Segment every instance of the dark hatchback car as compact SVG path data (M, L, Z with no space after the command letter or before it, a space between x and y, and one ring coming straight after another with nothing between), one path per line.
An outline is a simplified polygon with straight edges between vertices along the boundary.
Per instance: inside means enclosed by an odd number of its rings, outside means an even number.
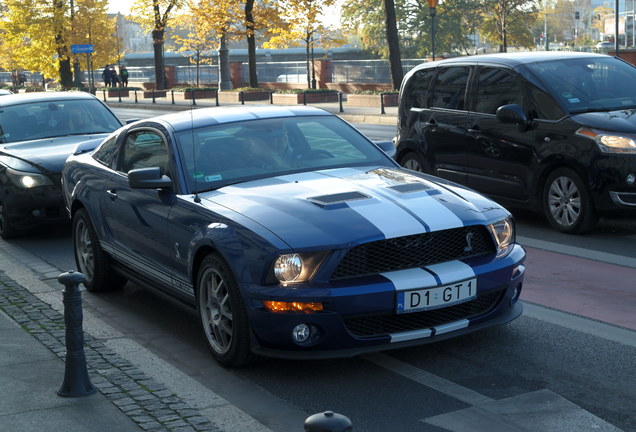
M636 71L636 67L620 59L600 54L552 52L529 52L455 58L420 65L408 73L401 86L395 159L403 166L455 181L488 195L508 206L542 211L555 229L567 233L580 233L592 229L600 215L636 215Z
M82 92L35 92L33 93L8 95L0 97L0 236L6 239L21 234L27 229L39 225L68 222L68 216L65 210L60 181L60 174L66 160L80 142L97 139L95 144L123 125L107 106L91 94Z

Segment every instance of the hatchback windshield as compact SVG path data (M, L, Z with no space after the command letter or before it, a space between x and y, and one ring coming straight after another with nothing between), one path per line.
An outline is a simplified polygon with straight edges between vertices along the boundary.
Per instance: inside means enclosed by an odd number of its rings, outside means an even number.
M45 138L51 138L71 135L101 133L109 133L122 126L112 113L97 100L84 99L82 100L63 100L32 102L5 106L0 108L0 143L10 143Z
M609 56L600 58L590 58L568 59L531 63L526 66L543 81L553 95L561 100L570 113L575 113L595 111L605 111L630 108L636 108L636 86L624 84L636 82L636 68L629 64L618 59Z

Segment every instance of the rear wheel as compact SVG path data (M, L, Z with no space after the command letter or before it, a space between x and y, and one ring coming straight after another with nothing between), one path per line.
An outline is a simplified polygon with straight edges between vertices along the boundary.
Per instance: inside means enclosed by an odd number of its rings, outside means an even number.
M204 259L200 268L197 285L197 297L199 314L208 345L213 355L218 362L226 366L237 367L243 366L253 361L255 357L250 351L250 334L247 313L236 281L229 267L218 254L211 254Z
M101 247L89 216L85 209L80 209L73 215L72 226L72 240L76 264L79 270L86 278L84 284L88 291L96 292L109 290L122 287L126 281L123 277L113 272L109 263L109 258Z
M544 212L550 224L557 230L566 233L582 233L588 231L593 227L597 220L590 193L581 177L575 172L568 168L561 168L556 170L548 177L543 189L543 204Z
M411 151L401 158L400 164L405 168L415 171L420 172L426 172L425 168L425 164L422 158L415 152Z

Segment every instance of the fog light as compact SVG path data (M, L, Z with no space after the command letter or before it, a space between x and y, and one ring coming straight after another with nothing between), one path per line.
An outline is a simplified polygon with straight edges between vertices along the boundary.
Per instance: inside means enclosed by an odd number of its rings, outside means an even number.
M297 343L303 343L307 341L310 337L311 331L310 327L306 324L299 324L293 328L292 332L292 336L293 340Z
M510 303L511 305L515 304L518 300L520 296L522 285L520 282L518 285L517 284L513 290L512 295L512 297Z
M636 174L631 173L627 176L626 181L626 183L629 185L634 185L634 184L636 181Z

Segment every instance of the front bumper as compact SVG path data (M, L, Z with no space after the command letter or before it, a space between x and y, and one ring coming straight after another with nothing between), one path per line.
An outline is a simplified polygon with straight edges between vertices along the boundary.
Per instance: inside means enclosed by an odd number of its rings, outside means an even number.
M504 324L516 318L522 313L523 307L519 299L525 273L524 261L526 253L521 246L516 245L508 256L502 259L479 263L471 263L477 282L477 298L471 301L428 311L400 314L395 313L397 292L394 285L380 275L347 281L348 285L326 287L322 289L295 289L254 287L247 290L247 303L249 317L253 332L253 346L256 353L271 357L304 359L317 358L348 357L362 353L430 343L469 333L491 326ZM262 300L322 302L326 310L316 313L271 313L262 306ZM302 344L293 341L292 329L299 324L306 324L314 332L308 343Z
M31 189L21 188L11 185L5 185L2 191L4 210L8 218L10 225L14 228L20 230L46 224L68 222L68 214L65 209L61 188L61 186L57 184L53 186L43 186Z

